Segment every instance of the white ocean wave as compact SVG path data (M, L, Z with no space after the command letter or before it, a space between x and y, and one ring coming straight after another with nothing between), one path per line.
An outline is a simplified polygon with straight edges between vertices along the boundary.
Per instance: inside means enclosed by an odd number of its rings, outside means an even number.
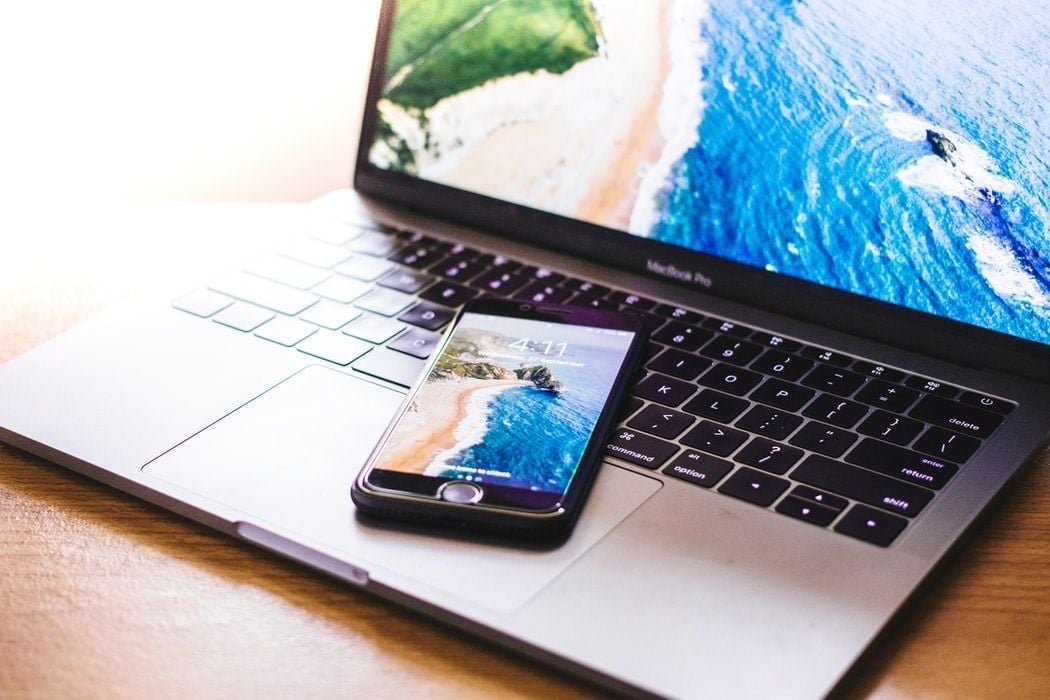
M488 429L488 425L492 410L491 404L495 397L507 390L518 388L518 385L503 384L493 387L476 389L470 396L462 419L452 433L457 442L452 447L437 454L423 472L427 476L436 476L456 466L448 461L462 451L478 444L482 441Z
M1050 313L1050 296L1032 275L1026 272L1009 247L990 234L974 233L968 237L967 246L973 253L980 273L999 297L1018 303L1029 305L1041 313Z

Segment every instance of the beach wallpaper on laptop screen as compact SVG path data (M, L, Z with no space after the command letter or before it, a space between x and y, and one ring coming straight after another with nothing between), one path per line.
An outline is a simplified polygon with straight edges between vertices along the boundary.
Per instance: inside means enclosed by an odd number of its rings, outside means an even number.
M1050 340L1050 4L1015 0L923 2L891 0L399 0L395 11L385 84L379 101L377 138L368 156L375 165L450 185L1049 344Z
M633 338L634 333L472 313L464 314L427 379L390 436L374 466L384 470L471 481L563 494L575 472Z

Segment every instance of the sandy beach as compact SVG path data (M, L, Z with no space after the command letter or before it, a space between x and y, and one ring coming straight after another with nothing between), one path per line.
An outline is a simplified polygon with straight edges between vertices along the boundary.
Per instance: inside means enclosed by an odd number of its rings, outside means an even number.
M399 423L399 429L391 437L375 467L381 469L418 474L423 474L438 455L452 449L465 438L464 432L484 429L478 423L481 417L472 415L476 406L471 406L471 399L479 392L488 392L514 386L530 386L533 382L521 380L466 379L435 382L422 387L412 406Z

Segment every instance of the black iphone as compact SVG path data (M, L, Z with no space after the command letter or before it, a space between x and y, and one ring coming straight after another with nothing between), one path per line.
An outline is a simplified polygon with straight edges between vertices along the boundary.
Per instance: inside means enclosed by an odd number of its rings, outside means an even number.
M600 464L604 438L613 425L647 338L641 317L631 314L589 308L481 299L465 306L353 485L352 500L367 515L452 526L480 534L515 536L538 541L563 539L572 529Z

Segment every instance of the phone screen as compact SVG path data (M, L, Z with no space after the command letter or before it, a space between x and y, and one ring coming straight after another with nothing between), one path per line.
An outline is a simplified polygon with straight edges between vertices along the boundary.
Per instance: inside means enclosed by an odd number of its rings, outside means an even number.
M464 313L427 377L385 443L368 478L375 486L431 494L446 481L466 481L484 485L485 503L547 509L558 505L573 479L634 338L635 332L523 318L468 312Z

